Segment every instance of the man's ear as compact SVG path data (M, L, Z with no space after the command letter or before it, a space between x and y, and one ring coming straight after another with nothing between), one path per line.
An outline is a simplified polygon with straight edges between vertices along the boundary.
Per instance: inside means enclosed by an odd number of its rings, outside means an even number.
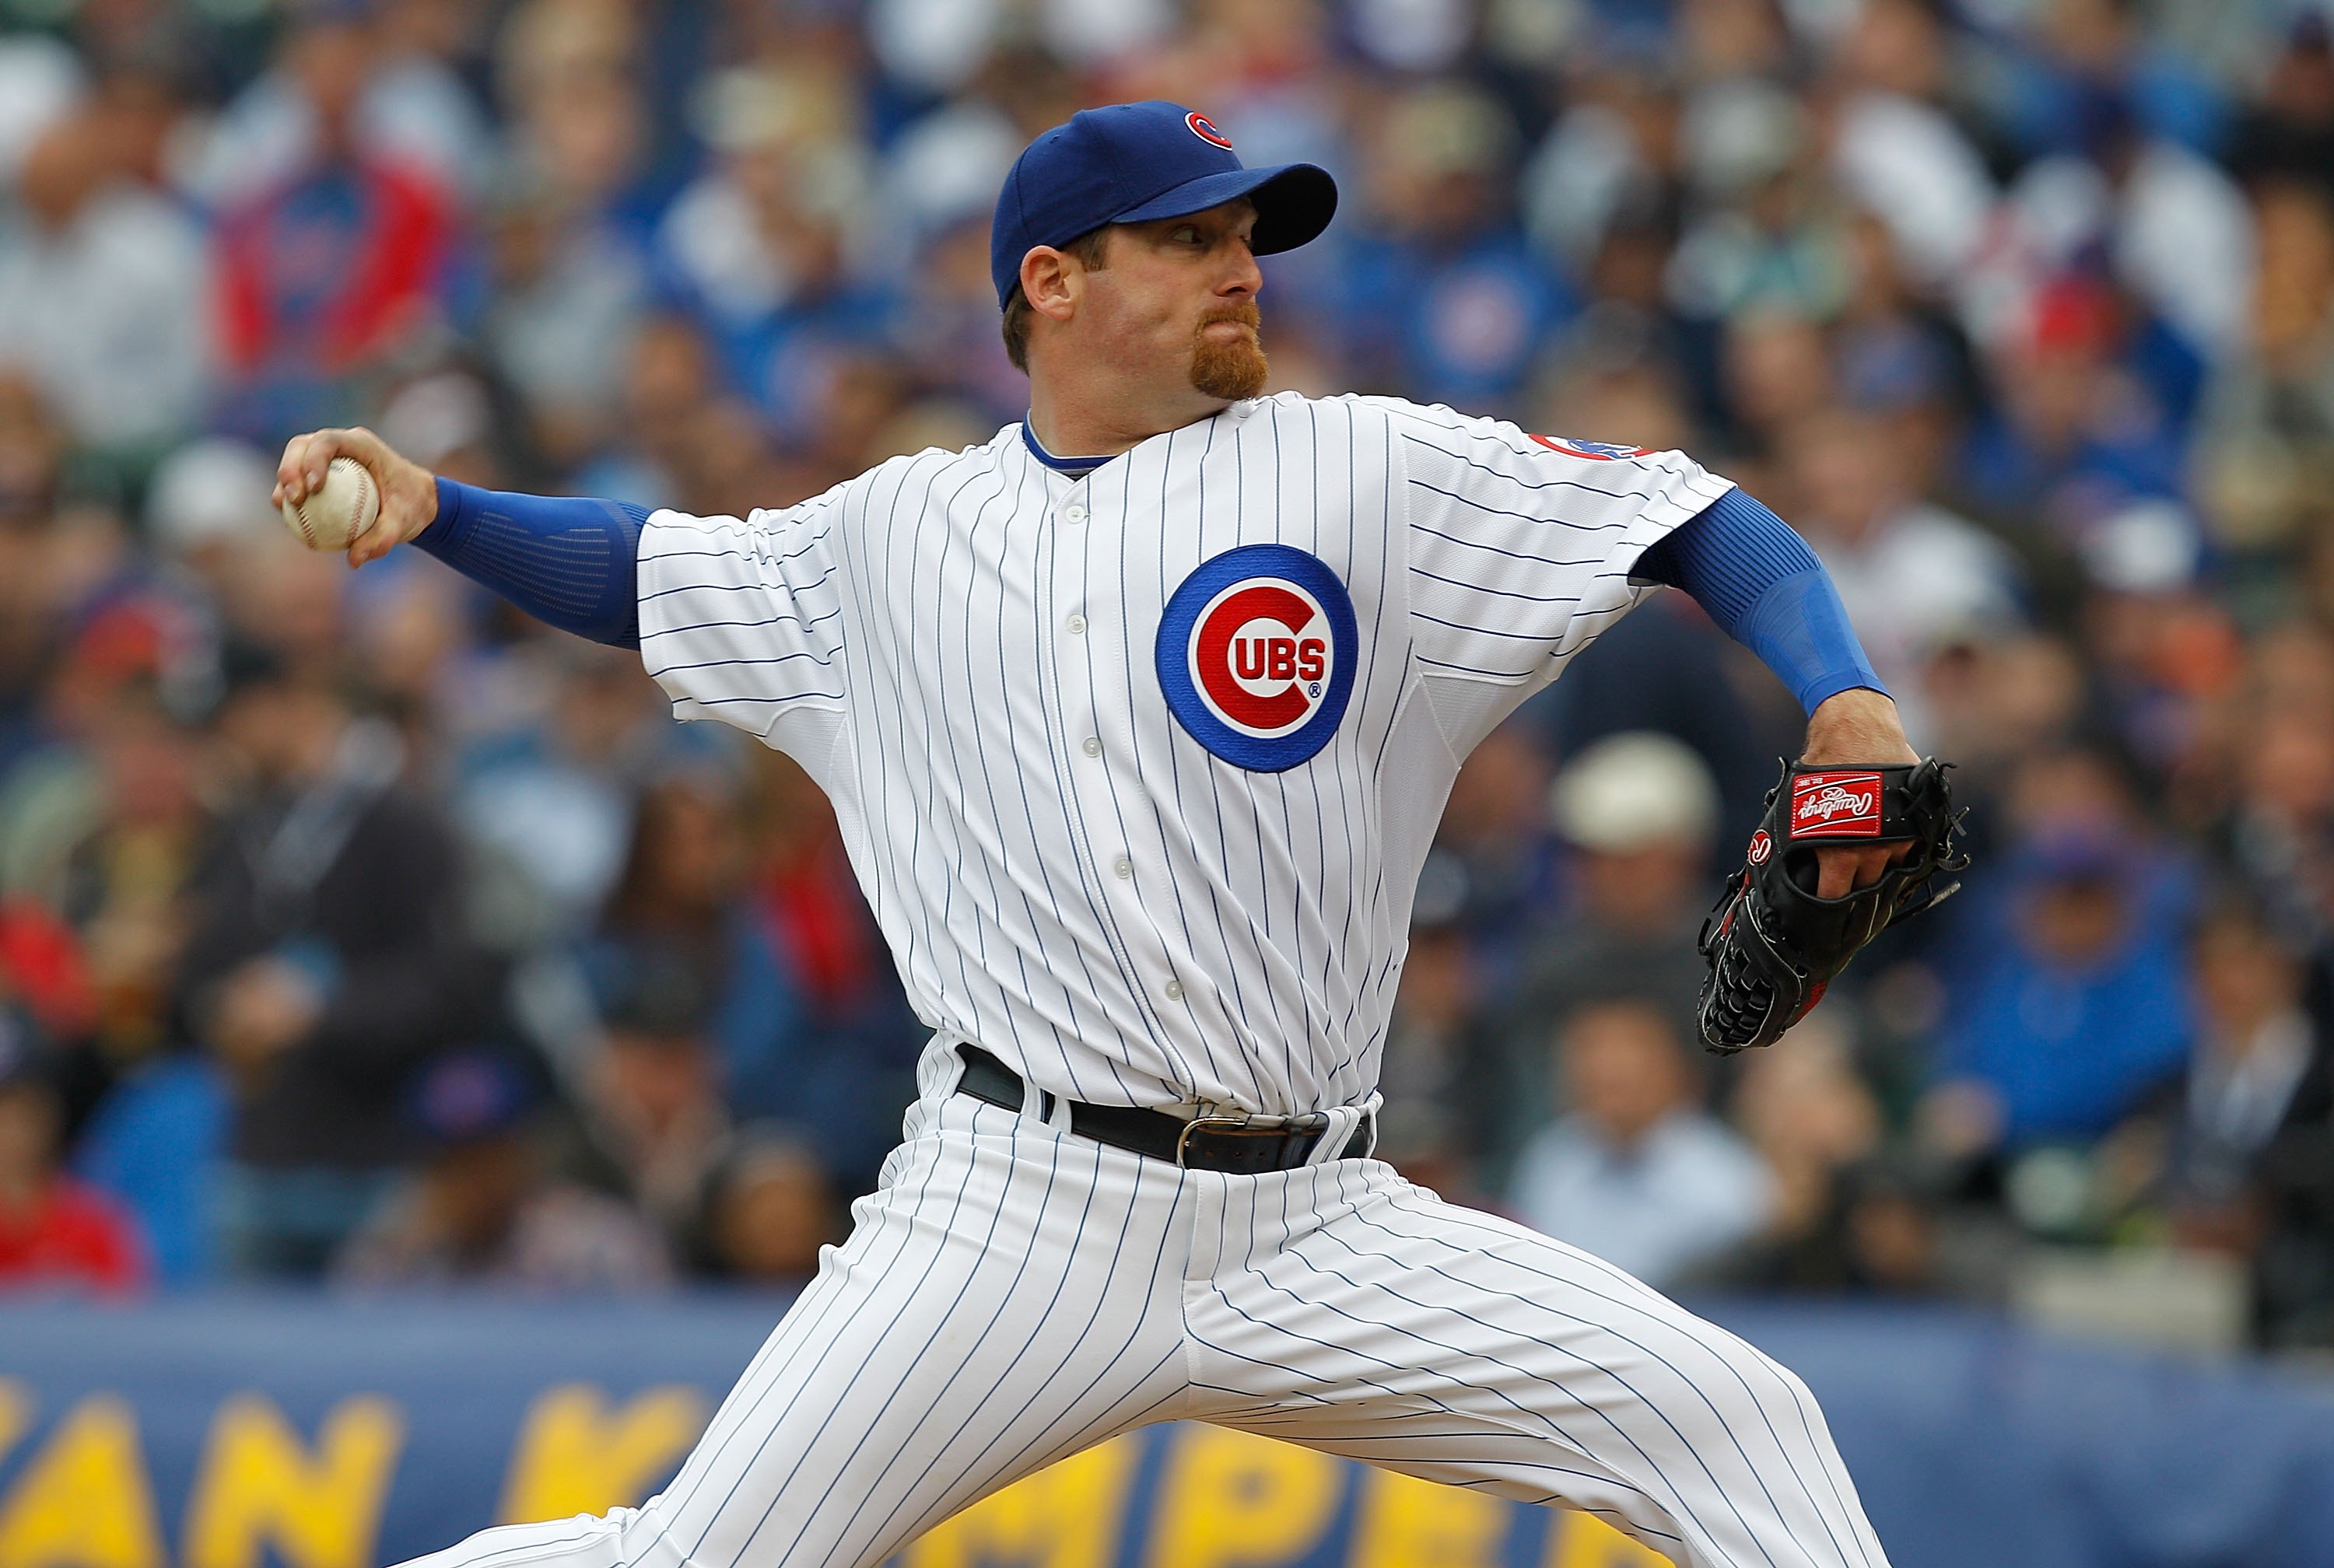
M1020 270L1020 285L1032 311L1057 322L1066 322L1073 316L1083 292L1085 269L1072 255L1049 246L1036 246L1025 255Z

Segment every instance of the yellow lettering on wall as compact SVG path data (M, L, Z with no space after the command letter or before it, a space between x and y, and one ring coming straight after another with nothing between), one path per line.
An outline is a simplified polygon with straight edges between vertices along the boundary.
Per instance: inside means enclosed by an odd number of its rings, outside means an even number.
M342 1400L323 1420L313 1454L275 1404L258 1394L240 1394L227 1400L215 1415L189 1501L185 1526L184 1558L187 1568L263 1568L263 1548L272 1544L287 1568L369 1568L378 1525L404 1430L394 1406L378 1397L358 1396Z
M34 1404L31 1397L19 1383L8 1379L0 1379L0 1460L4 1458L30 1424Z
M0 1507L0 1568L162 1568L163 1552L134 1415L128 1404L114 1395L90 1396L68 1413L43 1448L31 1459Z
M1673 1568L1670 1559L1626 1535L1597 1516L1572 1510L1561 1511L1551 1533L1548 1568Z
M691 1386L673 1385L651 1390L612 1411L601 1390L584 1383L553 1387L536 1399L528 1414L507 1476L498 1517L504 1523L529 1522L597 1513L642 1501L648 1487L701 1433L708 1416L703 1393Z
M1430 1482L1393 1471L1373 1468L1365 1472L1348 1568L1495 1568L1513 1511L1512 1505L1480 1493Z
M1225 1568L1279 1564L1302 1555L1317 1543L1331 1523L1345 1470L1337 1461L1316 1451L1214 1426L1196 1425L1176 1429L1156 1511L1152 1568Z
M1028 1477L976 1504L927 1533L903 1554L903 1568L1106 1568L1114 1560L1128 1483L1141 1452L1140 1439L1125 1437L1095 1447Z

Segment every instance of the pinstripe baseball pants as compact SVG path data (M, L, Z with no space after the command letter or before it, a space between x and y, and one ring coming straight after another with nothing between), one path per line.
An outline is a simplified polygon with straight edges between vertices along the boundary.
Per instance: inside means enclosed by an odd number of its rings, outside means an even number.
M1186 1170L1080 1138L936 1085L915 1107L878 1191L854 1205L855 1226L758 1352L670 1487L637 1510L487 1530L412 1568L866 1568L981 1496L1073 1452L1141 1424L1182 1418L1219 1423L1512 1498L1593 1511L1690 1568L1885 1568L1886 1561L1810 1394L1791 1372L1606 1264L1509 1222L1445 1203L1375 1160L1348 1159L1256 1178Z

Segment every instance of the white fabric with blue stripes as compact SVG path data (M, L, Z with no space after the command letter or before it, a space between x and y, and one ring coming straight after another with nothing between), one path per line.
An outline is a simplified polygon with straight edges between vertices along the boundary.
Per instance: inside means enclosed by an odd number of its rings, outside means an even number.
M1166 433L1074 479L1038 461L1017 422L980 447L900 457L801 505L737 519L653 513L642 534L638 572L642 655L683 717L719 717L792 754L833 798L854 865L920 1014L948 1043L974 1040L1044 1088L1093 1102L1292 1113L1365 1101L1374 1091L1417 875L1459 765L1481 736L1650 590L1628 578L1638 553L1731 487L1682 455L1595 456L1534 440L1515 426L1392 399L1282 395ZM1338 652L1309 718L1255 746L1225 746L1208 715L1172 708L1157 634L1178 589L1219 556L1263 544L1313 557L1327 574L1283 583L1301 599L1349 601L1355 647Z
M639 1509L486 1531L410 1568L873 1568L939 1521L1043 1466L1137 1426L1182 1418L1241 1429L1503 1497L1592 1511L1688 1568L1887 1568L1816 1403L1800 1379L1607 1264L1505 1220L1448 1204L1374 1160L1336 1160L1257 1177L1182 1170L959 1094L933 1073L877 1193L854 1206L855 1224L748 1367L670 1486Z
M1181 1417L1238 1427L1490 1494L1594 1510L1691 1568L1886 1568L1814 1400L1791 1373L1611 1266L1509 1222L1452 1206L1327 1139L1311 1165L1256 1177L1187 1170L1070 1133L1065 1100L1041 1119L1038 1087L1072 1099L1216 1111L1353 1113L1371 1103L1418 870L1460 764L1479 739L1648 591L1629 575L1641 552L1729 489L1683 457L1548 443L1508 425L1385 399L1279 398L1239 405L1070 477L1040 462L1015 424L981 447L901 457L802 505L740 519L652 515L638 558L642 656L683 714L733 722L797 757L833 798L852 858L933 1039L900 1149L666 1492L635 1511L483 1532L417 1568L872 1568L939 1520L1032 1470L1137 1425ZM959 1040L985 1045L1033 1085L1018 1112L955 1092Z

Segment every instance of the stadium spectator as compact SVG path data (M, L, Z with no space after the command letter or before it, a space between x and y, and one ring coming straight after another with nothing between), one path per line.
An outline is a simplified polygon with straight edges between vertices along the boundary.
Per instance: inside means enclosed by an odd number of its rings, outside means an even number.
M2049 1140L2092 1143L2177 1073L2189 1044L2189 980L2179 938L2185 894L2178 880L2133 857L2127 847L2079 829L2065 829L2018 849L2003 872L2011 885L2001 903L1986 907L2008 925L1965 972L1952 974L1939 1085L1929 1092L1932 1123L1953 1154L2016 1153Z
M707 84L705 136L720 161L677 197L658 229L657 264L673 294L684 301L717 345L730 377L785 438L807 443L830 414L844 366L856 350L877 341L889 303L877 281L848 265L853 226L869 178L856 107L845 87L807 60L774 69L742 67L720 73Z
M133 1212L148 1239L157 1276L174 1285L205 1276L214 1265L208 1206L226 1138L226 1087L215 1064L187 1048L171 1003L189 932L188 889L215 822L201 798L202 737L149 690L131 687L114 697L93 740L92 816L86 832L63 843L52 897L72 935L88 993L86 1023L77 1033L73 1056L91 1104L80 1132L75 1169Z
M1509 113L1496 97L1471 85L1430 82L1412 89L1386 105L1367 149L1375 202L1367 237L1355 241L1347 264L1355 350L1364 379L1388 378L1433 400L1470 407L1495 406L1517 395L1533 371L1539 350L1578 304L1567 281L1534 263L1513 216L1509 189L1519 136Z
M1555 921L1534 933L1515 1000L1519 1055L1529 1056L1544 1045L1547 1024L1592 1002L1632 996L1666 1009L1682 1037L1696 1036L1693 1009L1702 970L1694 938L1712 889L1707 871L1718 810L1717 793L1702 763L1680 740L1651 732L1629 732L1601 739L1568 761L1548 793L1550 812L1558 833L1573 851L1570 906Z
M204 233L182 208L133 178L117 123L95 103L56 122L34 144L17 178L13 211L0 220L0 362L24 366L79 444L120 463L148 464L172 440L192 428L213 392L217 354L210 330L210 274Z
M183 574L192 580L180 583L193 613L216 618L219 602L229 593L250 550L260 545L281 550L280 520L269 498L275 471L268 457L248 443L222 438L201 438L176 447L156 467L146 493L144 524L146 535L159 557L158 567L165 579Z
M1385 1103L1379 1115L1375 1152L1411 1179L1449 1196L1497 1189L1526 1128L1538 1118L1517 1115L1518 1095L1540 1087L1537 1076L1521 1085L1513 1082L1483 1007L1475 957L1455 919L1464 875L1445 852L1431 853L1413 907L1410 948L1386 1034L1380 1080Z
M2178 416L2136 363L2131 305L2107 281L2078 272L2059 275L2037 290L2016 325L2003 330L1989 353L1995 403L1974 425L1963 457L1965 483L1972 498L2000 515L2030 519L2042 537L2071 538L2108 506L2131 497L2178 495L2183 477Z
M331 1269L338 1282L364 1288L477 1285L526 1292L593 1293L644 1290L666 1284L671 1274L661 1239L633 1209L613 1198L550 1178L535 1132L535 1089L524 1068L504 1052L467 1049L433 1061L418 1077L410 1095L411 1113L428 1150L420 1168L347 1243Z
M686 974L702 1004L725 1101L744 1115L776 1113L794 1104L816 1064L807 1058L800 988L767 915L745 896L749 865L738 787L734 780L701 773L667 777L650 786L641 797L623 864L585 958L588 967L614 976L670 968Z
M496 899L498 923L515 938L572 939L587 933L622 875L636 831L635 804L642 780L669 755L672 743L652 692L635 678L635 657L571 639L534 640L508 652L506 671L530 688L520 711L479 717L483 733L452 762L450 795L453 811Z
M2197 1026L2186 1075L2170 1115L2165 1169L2165 1197L2181 1233L2193 1245L2214 1246L2243 1255L2252 1252L2262 1159L2274 1141L2308 1108L2301 1093L2308 1079L2322 1075L2329 1045L2307 1003L2310 976L2302 950L2279 933L2242 894L2232 894L2204 915L2194 939Z
M2225 610L2199 582L2204 546L2197 521L2179 505L2158 499L2119 505L2098 518L2083 531L2078 554L2089 584L2079 611L2081 630L2093 663L2096 701L2116 744L2153 778L2166 777L2192 753L2207 712L2226 695L2242 671L2243 657L2239 637Z
M688 951L657 944L640 944L598 955L590 976L598 1007L598 1032L579 1054L564 1064L574 1115L555 1166L561 1175L624 1198L655 1223L680 1255L733 1121L720 1096L720 1063L711 1040L712 1007L705 974Z
M1731 1121L1774 1174L1774 1220L1742 1272L1743 1283L1800 1291L1856 1291L1910 1294L1953 1290L1991 1299L2000 1294L1996 1279L1972 1279L1949 1258L1943 1205L1945 1171L1916 1151L1892 1146L1880 1097L1852 1053L1857 1024L1843 1008L1815 1012L1789 1033L1790 1049L1754 1053L1744 1061L1731 1104Z
M86 1292L114 1295L134 1293L147 1284L149 1267L131 1223L102 1194L63 1173L59 1161L63 1110L35 1028L20 1009L0 1009L0 1293Z
M236 428L265 441L282 429L354 419L360 380L434 324L447 303L456 217L447 196L420 165L385 154L360 132L360 117L380 63L370 23L356 5L312 9L287 36L283 53L288 85L313 121L313 133L295 139L280 171L227 206L217 234L218 335L230 378L226 417Z
M1722 328L1718 350L1722 414L1730 425L1731 445L1753 463L1771 457L1786 431L1835 402L1835 370L1820 323L1803 313L1769 307L1736 313ZM1768 487L1759 481L1769 470L1738 465L1733 476L1755 490Z
M2223 362L2208 388L2200 417L2198 489L2215 519L2217 537L2233 546L2251 550L2284 545L2324 533L2328 474L2334 471L2334 176L2320 182L2282 174L2264 178L2250 192L2261 249L2258 281L2244 340Z
M1558 1074L1567 1110L1524 1146L1508 1192L1511 1209L1534 1227L1606 1259L1659 1290L1712 1275L1735 1261L1776 1217L1775 1179L1752 1147L1701 1108L1697 1080L1685 1057L1686 1046L1668 1010L1644 1001L1624 999L1592 1003L1571 1015L1555 1032Z
M1503 991L1512 985L1527 934L1558 909L1562 896L1559 844L1549 826L1546 803L1550 761L1543 736L1523 725L1509 725L1498 729L1471 754L1454 783L1435 842L1454 874L1452 920L1464 930L1490 984Z
M181 1017L230 1081L234 1109L229 1163L219 1182L224 1264L236 1274L313 1277L363 1219L411 1152L411 1137L396 1107L407 1075L428 1056L477 1029L494 1006L495 969L464 936L456 842L432 806L400 786L400 752L386 726L355 717L323 672L293 669L271 649L240 644L228 649L227 691L218 720L223 762L241 774L243 795L221 818L200 858L188 893L190 932L178 992Z
M2269 899L2281 919L2306 932L2321 951L2334 928L2334 642L2322 629L2291 627L2263 636L2255 645L2246 691L2236 710L2240 727L2230 732L2226 807L2213 830L2228 860Z
M2317 182L2334 197L2334 23L2321 14L2300 9L2291 16L2282 45L2262 78L2257 98L2242 109L2227 161L2240 178L2294 177Z
M697 1267L706 1276L767 1288L797 1288L817 1271L822 1247L840 1240L839 1215L830 1177L821 1161L798 1138L782 1127L766 1123L742 1128L708 1178L702 1211L696 1228Z
M648 305L649 282L645 260L617 227L593 210L576 211L541 184L503 191L488 216L487 255L490 296L479 331L493 366L525 401L535 438L553 462L564 468L584 460L611 435L626 392L623 371L628 348Z

